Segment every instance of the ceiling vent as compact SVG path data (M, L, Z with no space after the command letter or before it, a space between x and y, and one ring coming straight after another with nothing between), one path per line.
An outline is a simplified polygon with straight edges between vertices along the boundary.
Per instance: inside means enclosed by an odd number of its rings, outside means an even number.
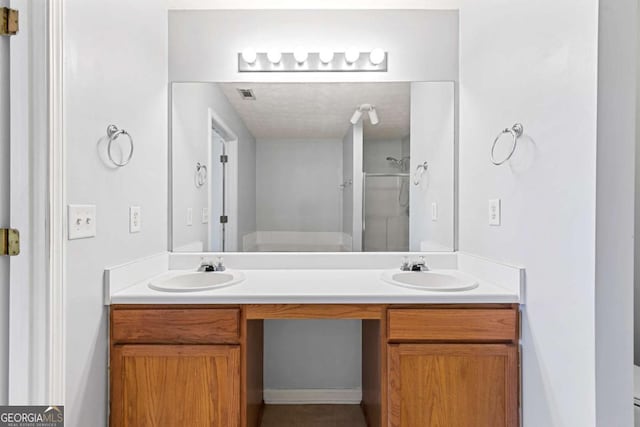
M237 90L243 100L256 100L255 94L254 93L252 89L248 89L238 88Z

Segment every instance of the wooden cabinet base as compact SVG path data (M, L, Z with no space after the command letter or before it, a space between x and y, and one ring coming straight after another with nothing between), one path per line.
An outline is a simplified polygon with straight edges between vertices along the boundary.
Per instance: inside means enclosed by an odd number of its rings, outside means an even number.
M501 427L516 427L518 423L518 354L516 345L458 344L390 344L388 353L389 427L468 427L472 426Z
M263 406L263 319L362 319L362 408L369 427L517 427L519 419L519 319L518 306L509 304L471 305L342 305L267 304L238 306L204 305L116 305L111 307L110 404L110 423L112 427L198 426L217 427L260 427Z
M110 425L114 427L172 426L240 426L240 347L220 345L132 345L117 345L112 349L111 384L111 402Z

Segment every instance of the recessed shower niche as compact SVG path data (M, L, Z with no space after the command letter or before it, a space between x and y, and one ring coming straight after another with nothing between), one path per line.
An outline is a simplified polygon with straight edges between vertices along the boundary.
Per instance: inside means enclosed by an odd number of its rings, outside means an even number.
M172 83L171 179L172 249L177 252L227 251L256 252L448 251L454 250L455 187L454 86L453 82L296 83L263 83Z

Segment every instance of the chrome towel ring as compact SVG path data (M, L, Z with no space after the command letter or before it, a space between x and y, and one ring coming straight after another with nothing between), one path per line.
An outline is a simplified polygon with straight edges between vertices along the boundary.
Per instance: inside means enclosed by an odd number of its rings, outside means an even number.
M196 188L200 188L206 183L208 171L207 166L202 164L199 162L197 162L196 165L195 180L195 184Z
M416 187L419 185L423 174L427 171L428 167L428 161L427 163L426 161L416 167L416 170L413 176L413 183Z
M112 124L107 127L107 135L109 140L107 148L107 154L110 161L117 167L122 167L128 164L133 156L134 148L134 144L133 140L131 136L125 129L120 129L115 125ZM126 160L120 163L115 160L112 155L112 146L113 142L117 140L121 135L125 135L129 138L130 150Z
M491 160L494 165L501 165L508 161L512 156L516 149L518 138L522 137L523 131L523 125L519 123L515 123L511 128L507 128L500 132L496 137L493 143L491 150ZM513 145L511 150L508 155L504 159L500 161L496 161L495 156L495 149L498 142L504 134L511 134L513 141Z

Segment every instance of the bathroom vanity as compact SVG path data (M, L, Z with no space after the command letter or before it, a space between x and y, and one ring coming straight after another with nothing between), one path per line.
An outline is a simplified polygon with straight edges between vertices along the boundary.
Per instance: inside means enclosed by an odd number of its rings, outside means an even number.
M380 278L384 269L338 270L333 269L245 270L246 280L230 287L196 292L161 292L149 287L150 279L144 279L126 287L110 290L110 426L164 425L199 425L259 427L263 408L263 371L264 321L275 319L357 319L362 321L361 342L353 344L362 346L362 409L368 426L519 426L520 377L519 322L520 289L495 285L499 277L520 277L521 270L490 266L459 254L446 254L443 258L456 259L457 264L485 274L489 279L478 279L478 288L457 292L437 292L403 288L384 283ZM127 275L111 270L107 276L113 283ZM161 277L177 273L170 271L162 273ZM175 267L183 261L170 261ZM128 266L132 272L141 268ZM452 262L433 261L442 265Z
M262 404L263 350L262 328L264 319L362 319L362 368L363 390L362 408L369 426L517 426L519 409L518 305L512 304L396 305L371 304L355 305L274 304L225 306L217 305L113 305L111 312L111 426L168 425L259 427Z

